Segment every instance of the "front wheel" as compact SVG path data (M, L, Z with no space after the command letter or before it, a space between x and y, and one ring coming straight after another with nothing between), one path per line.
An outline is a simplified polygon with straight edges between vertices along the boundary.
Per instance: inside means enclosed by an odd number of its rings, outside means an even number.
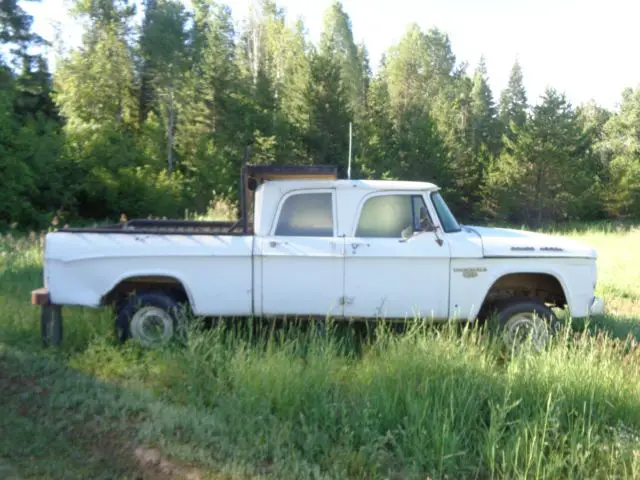
M121 343L131 338L143 347L150 348L157 348L167 344L175 337L177 305L176 301L164 292L152 292L142 292L131 296L118 313L115 324L117 340Z
M521 350L525 345L530 344L536 352L540 352L547 347L553 334L558 330L559 322L557 317L549 307L540 302L525 300L507 303L497 310L497 321L500 328L500 336L506 347L516 352Z

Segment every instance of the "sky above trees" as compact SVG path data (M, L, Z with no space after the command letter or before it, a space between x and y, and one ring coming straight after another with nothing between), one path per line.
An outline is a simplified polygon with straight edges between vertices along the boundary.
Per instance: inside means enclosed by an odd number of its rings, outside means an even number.
M640 44L640 31L635 24L640 12L640 4L627 0L522 0L515 2L511 0L431 0L427 2L412 0L344 0L343 5L352 22L354 40L365 43L369 52L372 70L376 71L381 55L401 38L410 22L415 22L424 29L434 26L448 33L459 61L466 61L472 70L484 54L487 67L489 83L493 91L501 91L507 84L511 67L516 57L523 69L525 86L533 103L549 85L565 93L573 105L592 100L612 110L620 100L620 92L626 87L636 87L640 82L640 63L634 61L636 46ZM52 40L55 34L50 22L59 22L65 42L79 42L81 31L66 13L67 0L47 0L40 3L25 4L24 9L34 16L34 31ZM311 40L317 43L322 30L324 13L332 0L281 0L277 4L286 10L289 21L302 16ZM223 2L231 7L235 23L246 17L250 0L230 0ZM192 1L184 0L189 9Z

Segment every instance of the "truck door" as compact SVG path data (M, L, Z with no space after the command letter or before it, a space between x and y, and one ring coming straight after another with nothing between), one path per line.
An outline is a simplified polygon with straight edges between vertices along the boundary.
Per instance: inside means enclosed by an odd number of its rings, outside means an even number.
M290 192L280 200L273 223L267 235L255 238L258 243L256 250L261 267L257 274L262 278L256 294L263 293L255 308L264 315L327 316L341 316L343 312L342 299L344 283L344 238L337 238L337 211L336 192L334 188L296 190Z
M397 192L373 192L362 199L356 209L354 222L350 229L345 231L345 299L344 316L349 317L410 318L416 317L442 319L448 317L449 301L450 250L443 233L421 232L405 240L401 232L407 228L420 229L419 222L421 208L426 208L425 196L420 192L402 191ZM442 244L437 243L438 239L444 240Z

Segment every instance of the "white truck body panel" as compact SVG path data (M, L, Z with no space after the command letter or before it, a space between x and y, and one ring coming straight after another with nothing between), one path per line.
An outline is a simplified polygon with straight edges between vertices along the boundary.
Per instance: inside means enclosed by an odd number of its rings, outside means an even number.
M450 318L470 321L476 317L490 288L499 278L512 274L530 273L551 275L558 280L566 296L571 315L576 318L586 317L590 314L589 307L594 295L596 276L592 263L579 259L564 258L560 259L550 259L526 258L520 259L516 262L509 258L491 258L480 261L468 259L453 259L451 265L452 273L450 287ZM470 278L465 278L465 272L474 271L477 276Z
M341 297L343 293L343 243L340 239L288 237L285 241L278 237L265 237L258 240L261 250L258 257L262 267L262 288L258 290L261 295L261 314L266 315L324 315L338 316L342 315Z
M434 241L426 237L405 244L395 249L397 240L387 239L372 239L367 243L362 243L355 239L347 239L345 275L345 292L346 302L344 314L348 317L398 318L427 318L438 319L447 318L449 307L449 259L446 248L438 248ZM353 244L358 247L354 251Z
M534 256L538 258L544 257L557 258L568 256L576 258L596 258L596 253L593 248L580 242L566 238L538 233L501 228L474 227L468 227L481 236L484 257L504 257L517 258Z
M425 194L435 188L429 184L420 185L421 189L401 184L390 185L383 189L377 181L371 189L364 192L356 188L338 190L338 202L341 214L339 219L340 233L345 237L345 251L344 316L349 317L386 318L446 318L448 314L449 250L447 245L439 246L435 241L435 233L423 233L406 242L399 238L362 237L357 234L358 220L361 216L366 201L375 197L407 194L407 189L422 197L425 206L430 206ZM431 206L430 212L432 217L436 215Z
M513 230L471 227L448 232L430 196L439 189L427 182L324 180L271 181L259 186L255 194L254 235L215 235L57 232L46 235L44 280L53 304L99 307L104 297L122 281L136 277L154 276L174 278L184 287L195 314L209 316L289 315L306 316L426 318L474 320L494 282L505 275L520 273L541 273L555 277L563 288L571 314L576 318L602 312L600 303L593 303L596 278L596 253L591 247L563 238ZM384 228L403 224L397 207L411 201L414 223L422 205L438 230L418 232L406 240L398 233L384 235Z
M252 237L231 236L144 235L122 234L86 234L57 232L47 235L44 260L45 264L45 285L49 290L52 303L64 305L100 306L102 297L121 282L134 277L159 276L174 278L184 286L195 314L206 315L212 312L221 315L250 315L252 311Z

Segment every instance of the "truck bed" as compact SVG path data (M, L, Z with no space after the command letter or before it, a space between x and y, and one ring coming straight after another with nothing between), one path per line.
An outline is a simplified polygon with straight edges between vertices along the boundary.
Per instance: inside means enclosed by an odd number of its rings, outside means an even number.
M52 304L99 307L115 288L124 283L148 283L149 278L178 283L184 288L196 315L222 315L239 312L252 314L253 262L253 236L239 233L227 233L233 225L225 222L161 221L136 220L122 224L95 228L63 229L47 234L45 240L45 283Z

